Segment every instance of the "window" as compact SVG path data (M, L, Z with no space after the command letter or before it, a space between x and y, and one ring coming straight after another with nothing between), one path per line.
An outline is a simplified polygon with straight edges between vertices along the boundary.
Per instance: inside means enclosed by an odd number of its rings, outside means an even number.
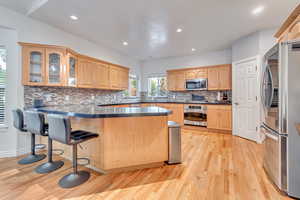
M166 97L167 95L167 81L166 77L152 77L148 78L148 96L153 97Z
M2 47L0 47L0 125L4 125L5 123L5 97L6 79L6 49L5 49Z
M136 75L129 75L129 85L128 90L125 91L125 96L130 97L137 97L138 95L138 79Z

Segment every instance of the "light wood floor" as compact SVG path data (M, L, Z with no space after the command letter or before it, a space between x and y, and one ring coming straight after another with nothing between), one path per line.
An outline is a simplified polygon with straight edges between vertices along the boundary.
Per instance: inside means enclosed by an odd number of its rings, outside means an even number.
M105 199L142 199L140 200L151 199L156 200L195 199L200 200L205 199L212 200L210 199L225 200L229 199L242 200L268 200L289 199L278 192L268 180L262 168L262 152L261 145L236 137L230 135L216 134L204 135L187 132L182 133L183 153L183 164L179 165L166 166L159 168L139 170L138 171L105 175L93 172L89 181L83 185L73 189L62 189L57 184L59 179L71 171L69 162L68 161L62 169L47 175L39 175L32 171L37 164L26 166L21 166L16 163L17 158L0 159L0 199L23 199L21 200L62 199L84 200Z

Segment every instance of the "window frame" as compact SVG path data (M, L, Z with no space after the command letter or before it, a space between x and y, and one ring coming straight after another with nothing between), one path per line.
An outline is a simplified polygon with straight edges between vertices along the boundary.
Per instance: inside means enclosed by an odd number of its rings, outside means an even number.
M129 94L124 96L126 97L124 98L138 98L140 97L139 88L139 77L135 74L129 74L128 83L128 89L125 91ZM132 87L131 86L131 79L136 79L137 86L136 87L136 94L138 95L134 96L131 96L131 95L130 91Z
M151 88L150 79L153 78L165 78L167 84L167 75L165 74L151 74L153 75L149 75L147 78L147 96L153 98L163 98L168 97L168 90L166 90L166 95L158 95L154 96L150 95L150 86Z
M4 49L6 53L6 61L5 65L6 63L5 76L5 82L4 84L0 84L0 88L3 89L4 89L3 96L4 96L3 115L4 115L3 119L3 123L0 123L0 129L7 129L8 127L7 122L8 124L7 113L8 115L7 110L7 48L5 46L1 45L0 44L0 49Z

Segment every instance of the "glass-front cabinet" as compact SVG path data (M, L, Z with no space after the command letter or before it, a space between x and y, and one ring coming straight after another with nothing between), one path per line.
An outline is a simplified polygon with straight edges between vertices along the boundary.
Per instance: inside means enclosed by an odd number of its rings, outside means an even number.
M65 62L64 51L60 49L48 49L47 47L46 52L46 83L47 85L60 86L64 85L64 80L65 66Z
M74 55L70 53L68 53L67 60L66 78L66 85L70 87L76 87L77 85L77 63L77 57Z
M32 47L28 47L23 49L24 58L23 56L24 73L23 82L28 84L26 85L42 85L45 83L45 79L44 75L45 71L44 66L44 60L45 50L44 48Z

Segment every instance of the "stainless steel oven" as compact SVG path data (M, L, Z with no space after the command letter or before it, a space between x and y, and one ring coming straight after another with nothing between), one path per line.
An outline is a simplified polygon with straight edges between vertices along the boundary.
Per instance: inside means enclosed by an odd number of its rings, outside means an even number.
M202 79L198 79L186 80L186 85L185 83L186 90L207 90L207 84L208 82L206 78L200 78Z
M184 108L184 124L186 125L199 126L203 127L207 127L207 106L203 105L185 105Z

